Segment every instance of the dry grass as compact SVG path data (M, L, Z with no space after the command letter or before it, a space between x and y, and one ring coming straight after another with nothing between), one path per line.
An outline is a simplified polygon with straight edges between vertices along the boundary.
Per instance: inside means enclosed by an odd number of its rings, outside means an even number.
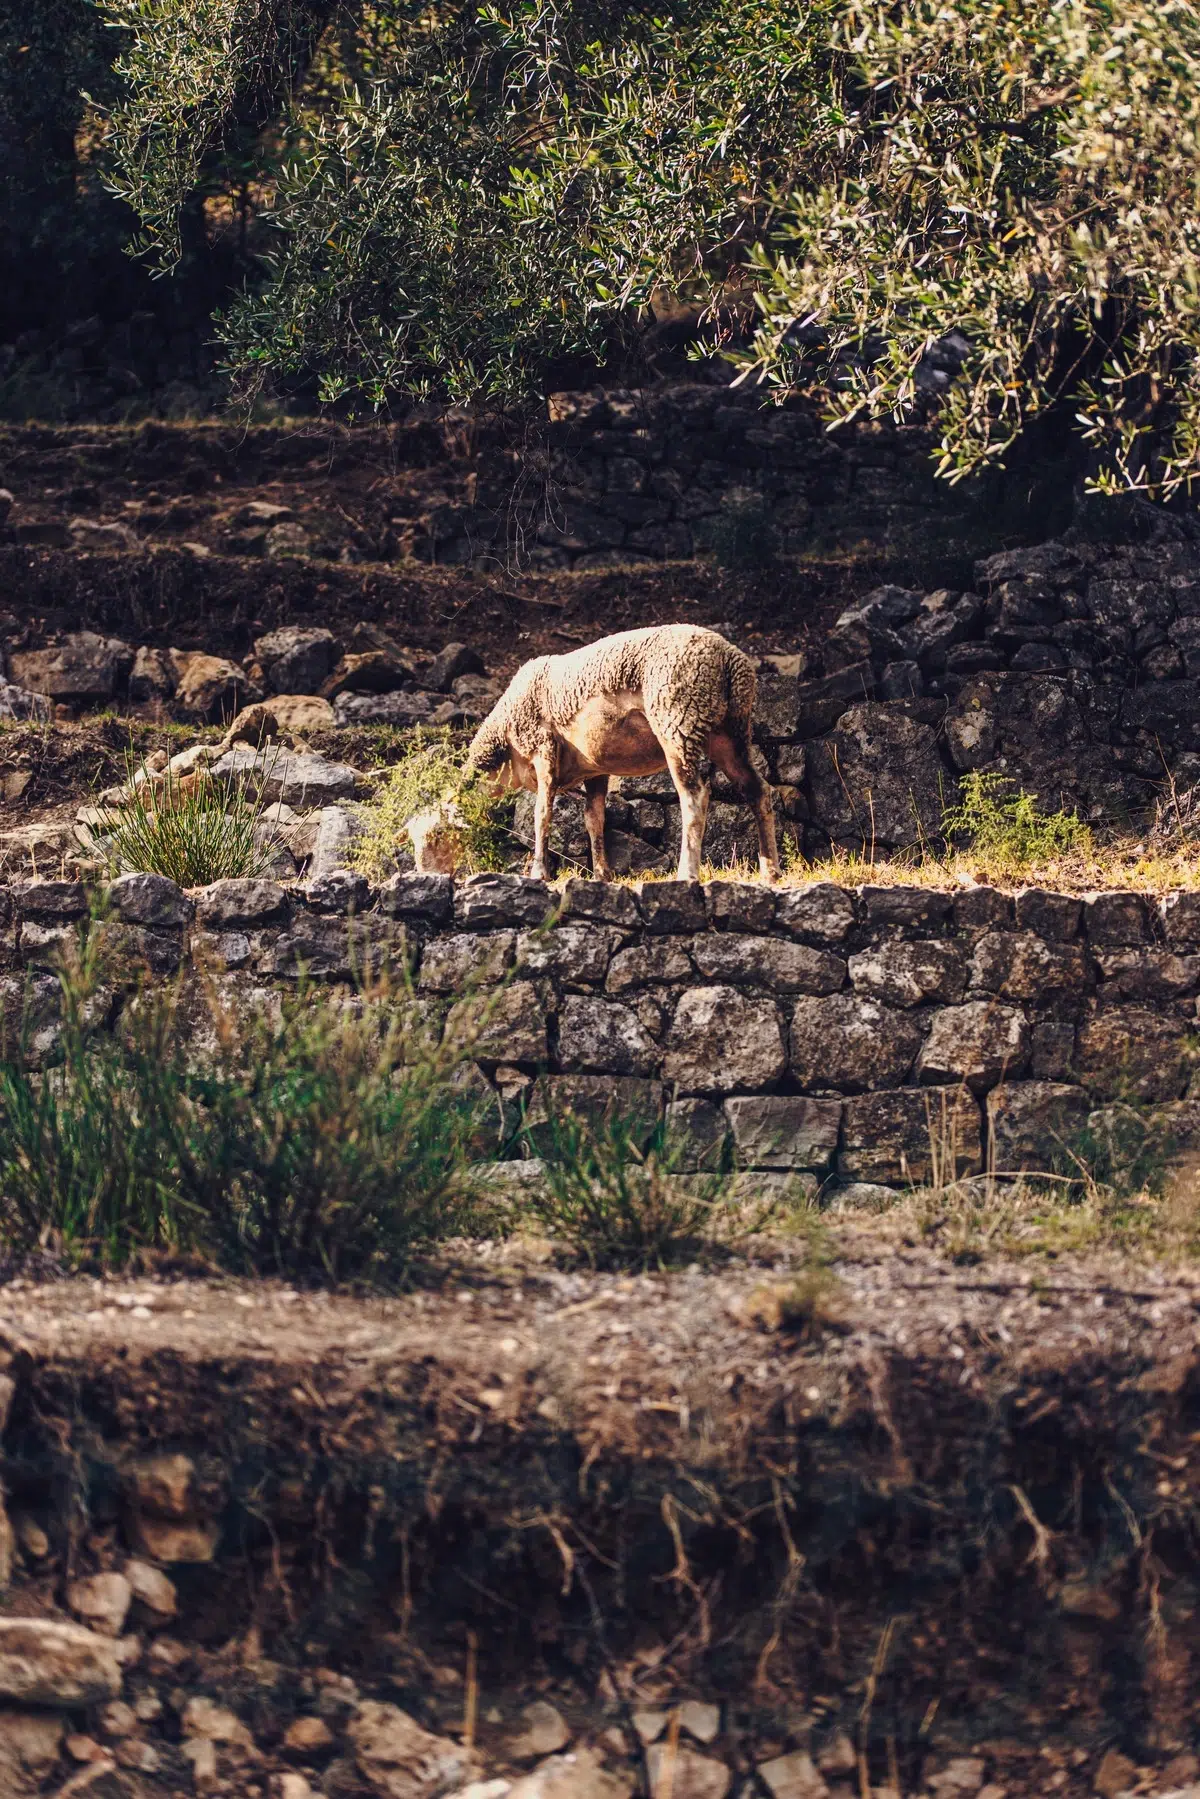
M1012 859L968 852L875 858L852 851L837 851L822 860L793 862L780 876L781 887L803 887L818 882L831 882L846 888L862 885L915 886L941 890L988 885L1011 891L1030 886L1077 894L1119 889L1156 894L1200 888L1200 849L1155 853L1136 840L1115 840L1107 844L1097 844L1088 852L1019 863ZM758 881L757 865L747 863L729 867L702 866L701 880ZM667 879L671 876L645 876L647 880Z

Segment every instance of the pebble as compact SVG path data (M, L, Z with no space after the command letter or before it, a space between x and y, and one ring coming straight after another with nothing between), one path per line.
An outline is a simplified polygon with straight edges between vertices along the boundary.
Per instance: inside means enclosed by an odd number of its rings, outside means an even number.
M542 1700L537 1700L526 1706L520 1715L526 1727L508 1743L508 1756L515 1761L532 1760L551 1755L565 1747L570 1740L570 1730L562 1716L555 1707Z
M109 1572L82 1577L69 1583L66 1594L68 1609L92 1628L107 1636L119 1637L132 1599L132 1587L124 1574Z
M309 1716L296 1718L286 1732L283 1739L283 1747L286 1752L304 1755L318 1753L331 1747L335 1740L333 1733L322 1718Z
M720 1707L714 1704L689 1699L677 1709L681 1726L695 1740L706 1745L712 1742L719 1735L721 1726Z

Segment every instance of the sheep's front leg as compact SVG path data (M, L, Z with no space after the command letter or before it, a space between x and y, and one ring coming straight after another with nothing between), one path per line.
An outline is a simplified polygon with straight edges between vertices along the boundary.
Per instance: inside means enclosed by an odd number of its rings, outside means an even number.
M584 820L590 844L593 878L602 881L612 880L612 870L606 857L605 836L606 800L608 785L608 776L598 776L584 782L585 801L584 808Z
M537 783L534 811L534 843L530 874L531 878L544 880L548 878L547 874L546 857L554 794L554 772L550 757L539 755L534 758L534 769Z

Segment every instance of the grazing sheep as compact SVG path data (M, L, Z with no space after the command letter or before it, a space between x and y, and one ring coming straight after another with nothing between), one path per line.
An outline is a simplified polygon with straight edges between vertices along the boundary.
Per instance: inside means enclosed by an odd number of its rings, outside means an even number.
M751 761L751 723L756 687L753 665L743 653L713 631L682 624L622 632L570 653L537 658L523 665L473 738L466 768L498 777L499 788L523 788L536 792L532 876L545 879L547 838L553 798L558 791L582 787L594 875L601 880L612 878L604 847L605 800L610 776L643 776L667 767L680 799L682 826L678 879L697 880L710 795L706 766L709 761L729 780L739 798L755 809L761 874L769 880L779 873L771 792Z

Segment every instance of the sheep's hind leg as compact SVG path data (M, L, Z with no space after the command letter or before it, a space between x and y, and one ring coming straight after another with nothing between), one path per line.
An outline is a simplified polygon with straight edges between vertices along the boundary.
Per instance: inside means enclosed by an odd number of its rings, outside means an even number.
M777 879L779 872L774 805L770 786L760 775L751 758L749 742L742 743L723 732L713 732L709 742L709 752L713 762L733 787L739 799L753 808L758 840L760 877L768 882Z
M584 820L590 844L593 877L601 881L612 880L612 870L607 859L605 844L605 823L608 776L598 776L584 782Z
M681 881L695 881L699 879L703 844L710 798L710 783L698 774L683 755L664 746L668 768L679 798L681 813L681 839L677 879Z

